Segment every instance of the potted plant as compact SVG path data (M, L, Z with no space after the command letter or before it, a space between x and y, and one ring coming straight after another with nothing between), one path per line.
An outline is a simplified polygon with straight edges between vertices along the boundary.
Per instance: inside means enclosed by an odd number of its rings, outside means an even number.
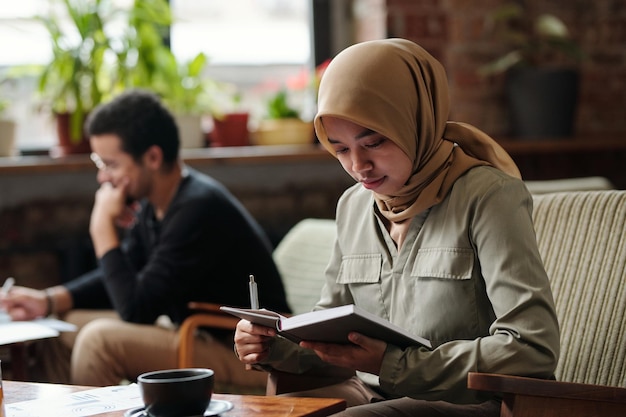
M160 95L173 112L184 114L192 108L200 108L206 87L200 84L201 72L208 60L201 53L188 63L180 64L164 41L168 28L172 22L170 7L166 0L134 0L129 10L116 9L109 0L60 0L72 24L69 28L54 14L39 17L50 34L53 58L40 74L38 88L41 97L56 117L60 144L51 150L51 155L61 155L80 152L89 152L89 142L82 136L85 117L95 106L111 98L119 92L131 88L146 88ZM122 27L116 31L109 30L109 25L121 23ZM197 128L201 139L200 116L196 116Z
M125 46L117 55L118 67L117 79L121 89L142 88L152 90L161 97L165 105L174 113L179 129L182 147L195 148L204 146L204 135L202 131L201 120L203 115L212 111L213 105L210 93L213 81L202 74L208 63L208 57L202 53L185 62L180 62L164 42L173 19L169 5L165 0L135 0L129 16L128 31L124 38Z
M218 101L221 98L211 113L213 126L208 136L208 141L210 146L218 147L225 146L246 146L250 145L250 134L248 125L250 114L246 109L242 108L243 95L234 84L226 83L215 84L216 88L215 94Z
M313 143L314 137L313 122L301 120L300 112L291 105L288 100L288 93L286 89L281 89L268 99L266 104L267 110L266 117L260 120L259 124L253 135L255 144L260 145L310 144Z
M108 8L110 3L100 0L86 2L79 0L63 0L62 3L72 25L69 31L58 16L53 13L38 17L48 31L51 41L52 59L39 75L38 90L40 97L55 117L57 121L57 131L59 138L59 146L51 150L51 154L56 155L89 151L88 143L83 136L83 125L85 117L96 105L100 103L111 89L112 71L106 60L107 51L111 48L110 40L104 30L108 18L113 16L114 10Z
M126 23L122 32L116 39L118 46L114 49L116 66L115 80L117 89L122 90L133 88L142 88L154 90L158 92L168 88L168 85L177 74L178 68L174 57L164 40L168 35L168 29L173 20L169 5L166 0L133 0L132 7L128 10Z
M215 82L211 79L203 75L203 71L208 63L208 59L203 53L199 53L189 61L177 64L178 71L166 89L161 93L167 106L174 112L180 131L182 147L191 148L198 148L206 146L205 135L202 128L202 119L204 115L212 114L215 110L212 94Z
M555 15L546 13L535 15L519 3L507 3L493 12L489 17L490 31L496 39L505 43L506 47L505 53L479 69L482 75L505 74L505 88L508 102L511 130L511 135L519 137L564 137L572 135L574 118L578 95L579 73L577 65L583 58L583 54L579 46L570 36L566 25Z

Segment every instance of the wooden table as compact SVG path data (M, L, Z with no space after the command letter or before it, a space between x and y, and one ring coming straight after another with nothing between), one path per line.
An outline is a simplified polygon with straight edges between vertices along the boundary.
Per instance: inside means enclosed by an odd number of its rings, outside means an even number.
M28 371L29 347L32 342L53 337L58 337L59 333L45 325L35 323L18 321L18 323L2 317L0 324L0 332L8 332L3 333L4 337L0 338L0 347L7 349L10 355L10 375L5 375L5 378L10 378L11 380L24 381L28 381Z
M220 415L226 417L252 417L256 416L271 417L324 417L341 411L346 408L345 400L328 398L309 398L220 394L214 394L214 398L229 401L234 405L233 409ZM4 398L7 404L23 401L48 398L94 388L92 387L12 381L3 381ZM122 417L125 411L117 411L96 415L100 417Z

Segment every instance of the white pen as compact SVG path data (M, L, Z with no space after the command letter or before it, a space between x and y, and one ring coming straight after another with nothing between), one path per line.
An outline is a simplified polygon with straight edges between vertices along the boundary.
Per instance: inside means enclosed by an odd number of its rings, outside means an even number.
M250 279L249 284L250 302L252 310L253 309L258 309L259 307L258 295L257 284L255 281L254 275L250 275L249 278Z
M8 277L5 281L1 289L2 294L6 296L9 292L15 283L15 279L12 277Z

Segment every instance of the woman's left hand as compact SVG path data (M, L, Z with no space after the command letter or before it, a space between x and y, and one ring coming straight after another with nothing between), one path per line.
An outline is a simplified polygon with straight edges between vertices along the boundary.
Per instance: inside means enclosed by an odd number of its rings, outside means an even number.
M347 336L352 344L336 344L307 341L302 341L299 346L311 349L324 361L334 365L346 368L353 369L378 375L382 364L384 353L388 344L381 340L370 338L354 331Z

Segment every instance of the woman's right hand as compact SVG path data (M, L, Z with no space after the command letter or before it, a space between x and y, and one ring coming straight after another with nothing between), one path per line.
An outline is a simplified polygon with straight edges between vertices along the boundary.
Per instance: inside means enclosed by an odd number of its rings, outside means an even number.
M269 353L270 340L276 335L276 329L269 327L253 324L246 320L240 320L237 325L234 340L234 344L235 351L238 357L243 363L251 365L259 362L268 357Z
M1 296L0 303L10 316L12 320L17 321L32 320L40 317L44 317L48 312L49 307L45 291L19 286L14 286L7 294Z

